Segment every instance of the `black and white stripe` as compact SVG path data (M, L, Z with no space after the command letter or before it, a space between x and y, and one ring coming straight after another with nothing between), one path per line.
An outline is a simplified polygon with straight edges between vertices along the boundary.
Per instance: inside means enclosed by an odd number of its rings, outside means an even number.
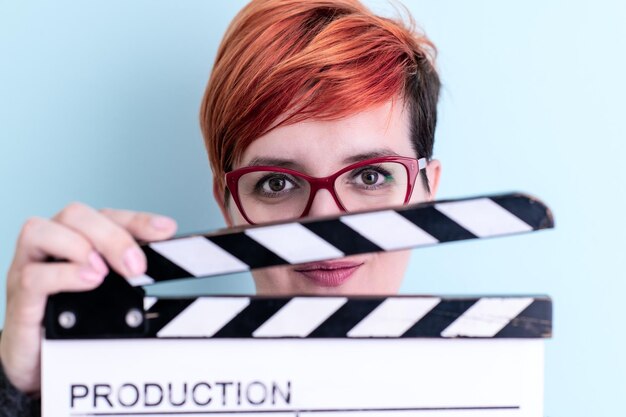
M135 278L131 283L137 287L160 281L191 277L203 277L240 272L264 267L287 264L295 264L339 258L357 254L413 248L467 239L485 238L530 232L553 227L553 221L549 209L540 201L521 194L504 195L435 202L397 209L348 214L333 218L301 221L222 231L214 234L189 236L145 245L143 249L148 259L148 270L145 276Z
M366 297L312 296L281 298L219 296L182 300L147 300L148 333L144 337L161 338L375 338L546 338L551 336L552 306L548 297L507 297L445 298L425 296Z

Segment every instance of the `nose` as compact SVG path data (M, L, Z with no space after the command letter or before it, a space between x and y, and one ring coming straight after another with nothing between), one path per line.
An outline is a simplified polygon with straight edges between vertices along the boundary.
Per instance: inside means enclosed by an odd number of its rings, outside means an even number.
M332 195L328 190L324 189L319 189L315 195L309 210L306 216L313 217L335 215L342 213L343 211L338 205Z

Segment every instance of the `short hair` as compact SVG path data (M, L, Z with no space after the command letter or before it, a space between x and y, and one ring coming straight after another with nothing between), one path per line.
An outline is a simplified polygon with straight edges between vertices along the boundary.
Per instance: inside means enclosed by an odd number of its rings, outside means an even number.
M433 150L440 82L434 63L436 50L432 42L420 31L416 30L413 20L408 14L408 23L375 15L357 0L253 0L237 14L227 30L220 46L201 106L200 117L201 127L214 176L220 191L225 191L224 176L252 142L275 127L308 119L333 120L348 116L397 97L403 97L411 116L411 140L417 156L431 159Z

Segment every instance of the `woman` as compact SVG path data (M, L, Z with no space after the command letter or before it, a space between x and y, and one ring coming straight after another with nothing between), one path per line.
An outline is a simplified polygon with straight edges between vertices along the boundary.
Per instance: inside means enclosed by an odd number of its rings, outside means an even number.
M221 45L202 104L201 125L214 175L214 195L229 226L404 204L427 200L435 196L441 167L432 157L439 83L432 59L433 46L428 39L395 21L375 16L356 0L301 1L297 0L253 0L232 22ZM0 380L0 408L10 415L36 415L36 397L40 387L39 372L40 330L47 295L62 291L81 291L96 287L108 273L109 266L128 278L145 272L146 260L134 240L162 240L175 234L176 224L172 219L145 213L106 209L100 211L75 202L51 219L31 219L24 225L7 278L7 303L6 320L0 346L0 357L6 377ZM259 294L397 293L410 255L406 252L351 257L336 261L266 269L252 274ZM62 263L44 263L48 255L68 260Z

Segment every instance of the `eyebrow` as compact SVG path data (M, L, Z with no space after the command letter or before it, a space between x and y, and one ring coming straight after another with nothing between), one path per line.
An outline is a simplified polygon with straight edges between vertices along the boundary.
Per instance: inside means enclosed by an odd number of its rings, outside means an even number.
M246 164L247 167L264 166L271 166L299 170L303 169L302 165L292 159L271 157L256 157ZM343 159L342 163L347 165L365 160L388 156L401 156L387 147L378 149L349 156Z
M289 159L269 157L256 157L251 160L246 166L250 167L261 166L271 166L285 168L296 169L302 168L300 164L299 164L293 160Z
M349 164L359 162L364 160L382 157L391 156L400 156L399 154L387 148L382 148L367 152L354 155L348 157L343 160L343 164Z

